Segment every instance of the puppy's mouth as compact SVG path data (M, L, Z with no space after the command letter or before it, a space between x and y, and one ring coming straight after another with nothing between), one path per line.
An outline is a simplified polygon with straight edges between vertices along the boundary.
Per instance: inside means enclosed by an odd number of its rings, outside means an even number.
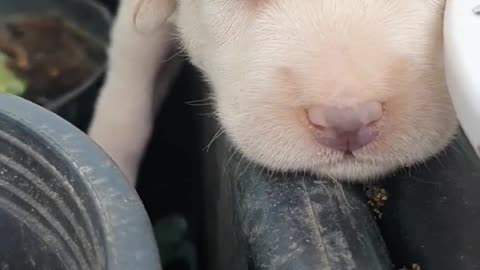
M367 164L376 164L380 162L382 161L380 161L374 158L374 159L369 155L365 155L365 154L361 152L357 152L349 150L346 150L346 151L338 153L338 155L335 162L338 163L346 163Z
M348 150L344 152L343 155L343 159L346 160L351 160L356 159L356 157L354 153L352 151Z

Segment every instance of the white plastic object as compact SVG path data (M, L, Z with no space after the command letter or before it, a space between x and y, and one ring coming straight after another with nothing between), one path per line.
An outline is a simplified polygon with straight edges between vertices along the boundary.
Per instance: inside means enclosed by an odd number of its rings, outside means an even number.
M445 9L444 22L444 47L446 79L450 95L457 114L457 117L464 132L480 158L480 0L447 0Z

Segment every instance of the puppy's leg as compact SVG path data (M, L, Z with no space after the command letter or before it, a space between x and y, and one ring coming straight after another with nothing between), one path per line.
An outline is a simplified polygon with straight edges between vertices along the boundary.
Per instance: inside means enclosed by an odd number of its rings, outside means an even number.
M135 185L139 164L141 160L147 143L151 135L154 115L154 87L155 81L159 73L161 81L156 90L166 92L178 69L178 58L171 62L166 62L170 55L175 44L171 35L173 29L171 25L164 23L149 33L140 33L134 23L135 14L141 1L123 0L120 5L111 35L111 45L109 49L109 66L105 83L100 92L91 125L88 132L90 137L113 159L131 182Z

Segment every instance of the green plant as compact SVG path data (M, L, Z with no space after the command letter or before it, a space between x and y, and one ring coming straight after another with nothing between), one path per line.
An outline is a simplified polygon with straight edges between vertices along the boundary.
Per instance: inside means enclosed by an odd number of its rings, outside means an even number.
M18 77L9 69L8 64L8 57L4 54L0 52L0 93L5 93L19 96L23 95L26 90L27 86L27 82L24 80Z

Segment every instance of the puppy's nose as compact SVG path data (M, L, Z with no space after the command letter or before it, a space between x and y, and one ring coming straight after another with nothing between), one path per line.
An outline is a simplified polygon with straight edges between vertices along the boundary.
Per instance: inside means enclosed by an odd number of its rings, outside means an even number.
M368 102L349 107L339 107L326 105L313 107L307 110L308 117L312 125L316 127L319 142L324 145L331 148L342 151L355 151L371 143L377 136L377 132L371 127L374 123L381 119L383 113L382 104L378 102Z

